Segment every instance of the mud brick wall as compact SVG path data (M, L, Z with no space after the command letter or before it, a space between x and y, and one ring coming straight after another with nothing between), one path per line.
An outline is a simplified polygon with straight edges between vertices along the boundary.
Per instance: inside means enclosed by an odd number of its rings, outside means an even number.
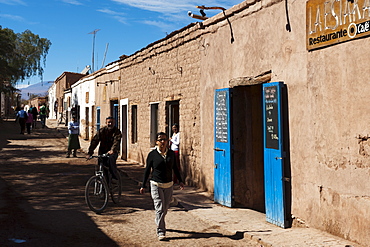
M118 62L120 67L120 79L118 100L128 100L128 159L143 164L150 149L150 105L158 102L159 120L159 131L166 131L166 102L179 100L182 172L187 175L187 184L213 191L213 181L214 161L213 157L214 131L214 89L227 88L239 78L255 78L268 72L270 78L259 83L282 81L286 85L287 123L288 133L287 138L289 163L289 191L287 200L290 217L300 224L320 229L359 243L369 243L370 184L369 179L369 144L367 139L370 133L367 114L370 103L369 93L369 37L353 40L312 51L307 51L306 1L260 0L248 0L200 23L193 23L181 29L129 56L122 56ZM131 139L131 108L135 105L138 111L138 140L134 144ZM251 149L255 143L245 141L245 149ZM255 166L264 166L263 162L249 160ZM265 196L259 190L254 191L262 201ZM243 130L236 134L243 138ZM238 182L246 179L241 175ZM249 193L238 193L238 197ZM256 104L256 111L261 108ZM233 115L240 118L240 114Z
M159 126L157 130L167 132L166 119L166 102L177 100L179 101L179 119L181 138L180 152L181 158L181 169L183 174L187 174L188 184L198 184L200 178L197 172L197 167L200 163L200 149L201 137L200 114L200 64L199 41L191 35L194 30L190 30L176 34L162 42L159 42L148 49L144 49L129 57L121 61L121 84L120 95L121 99L127 98L129 102L129 121L128 130L129 134L128 159L136 161L145 164L146 157L151 148L150 143L150 103L158 103L159 118L158 120ZM131 110L133 105L137 105L137 133L138 135L136 143L132 143L131 134Z

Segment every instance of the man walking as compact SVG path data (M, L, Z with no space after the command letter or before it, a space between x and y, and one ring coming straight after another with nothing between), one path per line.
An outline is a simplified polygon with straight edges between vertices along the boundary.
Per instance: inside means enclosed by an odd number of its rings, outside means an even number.
M33 119L32 128L36 129L37 119L38 111L36 106L32 106L34 107L31 106L31 111L33 116Z
M26 122L28 118L28 114L27 113L24 109L23 105L20 110L17 112L16 119L15 121L19 120L19 123L21 130L20 134L24 134L26 126Z
M46 121L47 109L44 103L40 108L40 113L39 113L42 126L43 129L46 125Z

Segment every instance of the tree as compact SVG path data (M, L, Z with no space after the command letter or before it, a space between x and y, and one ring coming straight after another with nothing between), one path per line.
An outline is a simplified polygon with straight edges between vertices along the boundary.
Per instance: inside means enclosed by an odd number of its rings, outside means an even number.
M13 30L6 28L3 29L0 25L0 83L3 84L7 83L14 86L17 81L22 80L37 75L41 78L44 72L43 67L46 63L46 59L51 43L48 39L39 37L38 35L34 34L29 30L16 34Z
M11 81L12 74L16 73L16 72L12 66L10 65L10 61L12 61L14 56L15 46L14 40L16 40L16 35L12 30L8 29L2 29L0 25L0 83L3 87L6 85L11 85Z

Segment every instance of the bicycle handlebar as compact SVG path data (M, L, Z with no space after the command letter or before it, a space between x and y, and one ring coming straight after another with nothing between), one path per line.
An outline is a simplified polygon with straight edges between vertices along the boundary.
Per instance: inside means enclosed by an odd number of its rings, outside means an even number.
M89 160L93 158L100 158L109 157L109 154L107 153L99 155L96 156L92 155L88 158L86 159Z

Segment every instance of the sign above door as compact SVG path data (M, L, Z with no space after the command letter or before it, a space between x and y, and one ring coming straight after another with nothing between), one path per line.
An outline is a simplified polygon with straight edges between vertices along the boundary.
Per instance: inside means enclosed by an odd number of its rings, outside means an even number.
M306 40L307 50L311 50L352 40L370 35L370 1L366 0L309 0L306 4Z

